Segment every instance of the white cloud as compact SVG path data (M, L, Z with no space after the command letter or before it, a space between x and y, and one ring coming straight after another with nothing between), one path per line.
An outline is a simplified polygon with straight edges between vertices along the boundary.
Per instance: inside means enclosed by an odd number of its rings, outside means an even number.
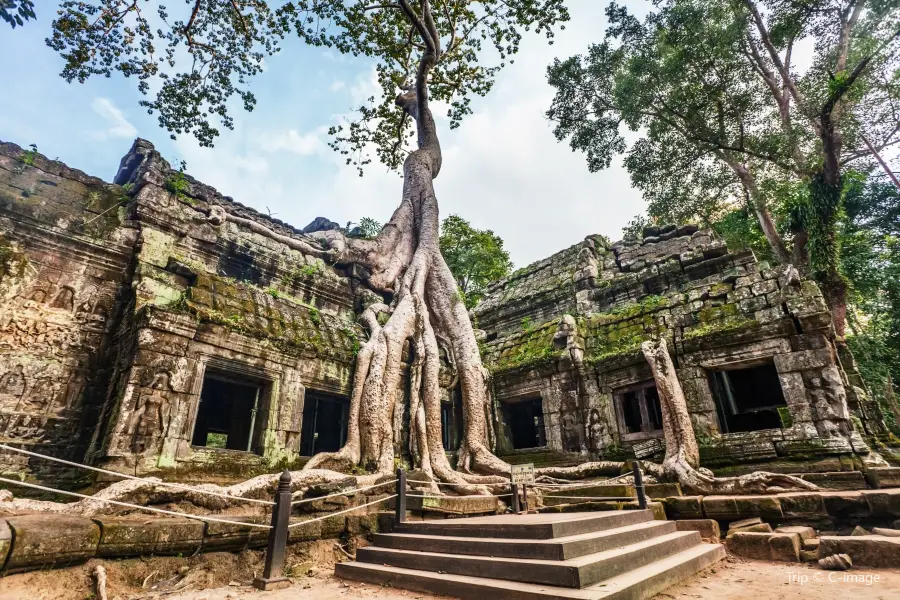
M259 136L258 143L261 149L268 152L286 151L304 156L309 156L320 153L326 145L320 137L328 130L325 126L314 131L302 134L293 129L277 134L265 134Z
M110 99L103 97L95 97L91 105L94 112L107 121L108 128L102 131L93 132L99 137L120 138L133 138L137 136L138 131L126 118L122 112Z

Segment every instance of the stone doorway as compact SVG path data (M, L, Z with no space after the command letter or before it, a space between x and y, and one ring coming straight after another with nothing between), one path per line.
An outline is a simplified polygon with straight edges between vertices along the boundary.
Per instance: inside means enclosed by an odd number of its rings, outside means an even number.
M527 398L503 404L502 408L504 415L504 420L508 428L513 449L518 449L542 447L546 445L546 438L542 400L538 398Z
M662 427L662 412L658 393L653 380L617 390L614 395L617 423L621 439L625 441L635 441L659 437L663 436Z
M782 421L778 410L787 406L776 369L772 362L747 367L709 372L710 387L715 402L722 433L732 433L782 428Z
M312 456L321 452L336 452L346 443L349 405L349 399L342 397L311 390L307 390L304 405L300 455L305 456Z
M259 382L235 377L229 374L209 371L205 374L191 442L193 446L259 453L258 433L260 429L257 417L261 407L263 387Z

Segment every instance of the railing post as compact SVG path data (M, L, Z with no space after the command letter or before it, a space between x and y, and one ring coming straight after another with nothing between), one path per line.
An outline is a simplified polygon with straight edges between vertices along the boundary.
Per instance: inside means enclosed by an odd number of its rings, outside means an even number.
M256 588L265 591L275 590L288 587L291 582L283 575L291 507L291 474L286 468L280 477L278 487L274 497L275 504L273 509L264 569L262 577L254 579L253 584Z
M395 505L395 525L399 525L404 522L406 514L406 474L404 468L398 468L397 471L396 494L397 494Z
M512 497L511 502L511 506L513 514L519 514L520 510L519 502L518 485L512 482L510 486Z
M645 489L643 481L640 462L635 460L632 464L632 469L635 489L637 496L639 508L643 510L647 508L647 501L645 493Z
M527 484L523 483L522 486L522 499L523 503L524 511L527 515L529 509L528 505L527 488Z

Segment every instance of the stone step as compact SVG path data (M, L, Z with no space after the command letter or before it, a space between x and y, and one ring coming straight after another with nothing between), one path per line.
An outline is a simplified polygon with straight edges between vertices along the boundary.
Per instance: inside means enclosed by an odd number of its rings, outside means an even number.
M483 600L486 596L494 600L645 600L726 557L724 547L717 544L700 544L652 563L606 580L584 589L561 588L543 585L515 582L498 579L441 573L368 563L354 562L339 563L336 567L336 575L343 578L425 593L450 596L466 600Z
M589 513L573 513L568 515L550 514L505 515L433 521L405 522L394 529L395 533L447 536L487 538L536 539L552 539L617 528L653 520L652 512L648 510L624 510Z
M682 532L677 531L622 547L590 554L567 560L543 560L463 555L392 549L371 546L357 550L356 561L406 568L460 575L501 579L512 581L550 585L559 587L582 588L683 551L701 543L700 534L694 531Z
M378 547L404 550L451 554L561 561L624 546L674 532L678 529L674 521L648 521L614 529L545 540L484 538L409 534L375 534L374 545Z

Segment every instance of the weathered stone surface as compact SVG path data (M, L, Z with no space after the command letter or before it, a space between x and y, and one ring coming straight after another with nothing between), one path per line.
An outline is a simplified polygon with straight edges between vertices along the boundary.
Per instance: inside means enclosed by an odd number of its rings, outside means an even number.
M889 537L900 537L900 530L876 527L871 530L874 535L879 535Z
M699 519L704 517L702 498L699 496L686 496L682 497L669 497L665 499L664 504L667 516L671 519Z
M172 518L120 517L103 516L92 519L101 528L101 536L97 551L97 556L108 557L154 555L192 554L199 549L204 539L205 523L199 520Z
M737 532L728 536L726 544L729 551L735 555L751 559L796 562L800 562L800 545L799 536L795 534Z
M342 533L346 520L345 516L339 515L320 521L315 521L295 526L289 527L289 542L307 541L312 540L331 537L336 537ZM290 524L301 523L305 519L292 519Z
M754 524L742 526L743 527L733 528L729 527L728 534L729 536L735 533L740 532L772 533L773 529L771 525L767 523L760 523L758 524Z
M448 496L432 497L407 497L407 509L453 515L468 515L494 513L498 510L498 503L496 498L485 496L462 496L456 497Z
M818 564L820 568L828 570L836 570L840 571L849 570L853 565L851 557L846 554L836 554L819 559Z
M860 526L855 526L850 535L853 536L867 536L872 534L864 528Z
M813 562L818 561L820 557L820 553L818 549L811 549L813 550L805 549L800 549L800 560L803 562Z
M11 543L12 533L5 519L0 519L0 568L5 563L11 547Z
M202 552L226 551L238 552L247 548L253 531L258 528L215 522L208 522L205 531L202 543ZM265 518L237 517L229 516L227 520L243 522L259 522Z
M685 519L676 521L677 531L698 531L703 539L706 541L718 542L721 536L720 529L718 522L712 519Z
M801 478L814 484L825 490L859 490L867 488L866 478L861 471L844 471L842 472L810 473L804 473L800 475Z
M13 544L4 569L7 573L18 572L41 567L77 564L95 556L100 539L100 527L88 518L50 514L11 517L7 520L13 536Z
M848 554L852 559L854 565L862 567L891 568L900 567L900 538L871 535L867 536L820 536L820 550L823 556L830 556L836 554Z
M827 514L821 493L793 493L779 495L779 502L786 518L801 519L820 519Z
M866 471L866 476L872 487L879 488L893 488L900 487L900 468L896 467L871 467Z
M867 516L869 513L869 504L865 496L858 492L822 492L821 495L827 514L832 517L847 519L857 517Z
M729 531L735 530L750 526L762 524L761 518L757 517L752 517L750 518L742 519L730 522L728 527Z
M805 526L782 526L784 527L779 527L774 531L777 533L785 533L798 534L805 547L806 540L815 539L816 533L813 528Z

